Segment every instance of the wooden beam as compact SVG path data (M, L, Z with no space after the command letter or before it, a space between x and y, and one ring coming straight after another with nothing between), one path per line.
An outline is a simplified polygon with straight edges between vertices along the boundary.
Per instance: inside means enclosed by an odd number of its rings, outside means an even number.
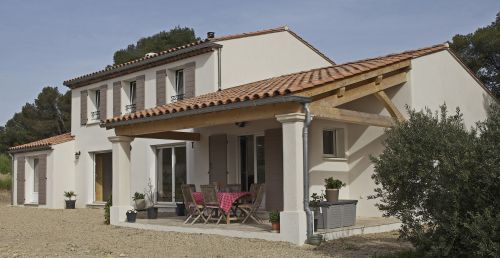
M375 126L386 127L390 127L394 125L394 121L391 117L354 111L332 107L322 106L315 106L311 107L311 111L314 117L343 122L351 123L355 124Z
M323 106L334 107L350 102L386 89L399 85L407 81L406 77L406 73L399 73L392 76L385 78L377 85L375 81L350 89L345 91L344 96L340 97L336 94L334 94L312 102L310 107L319 106Z
M311 88L295 94L293 95L309 97L315 96L329 92L340 88L358 83L367 80L386 74L400 70L405 73L411 66L411 61L407 60L398 63L381 68L375 70L350 77L329 83L324 85Z
M282 114L302 112L302 104L293 102L295 103L283 103L228 110L181 117L134 124L120 126L115 128L115 134L118 136L154 134L168 131L179 130L189 128L198 128L226 124L232 124L238 122L266 119L275 119L276 115Z
M382 91L376 92L375 95L377 98L384 106L388 111L393 118L401 122L405 120L404 116L402 114L391 100L383 90Z
M165 131L167 132L154 133L138 135L126 135L128 136L138 138L142 138L161 139L177 140L194 141L200 141L201 137L199 133L188 132L172 131Z

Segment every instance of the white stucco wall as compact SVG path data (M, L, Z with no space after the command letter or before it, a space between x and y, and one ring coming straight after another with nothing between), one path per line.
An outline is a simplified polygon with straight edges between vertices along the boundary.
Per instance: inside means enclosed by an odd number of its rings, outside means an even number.
M222 87L227 88L243 84L273 77L282 75L331 65L331 64L288 32L284 31L275 33L216 42L223 45L222 52Z
M485 106L493 100L480 85L460 64L448 51L442 51L437 53L414 59L412 62L411 82L413 86L411 92L413 105L411 106L418 110L428 107L432 110L438 110L440 105L446 103L449 112L454 113L456 107L460 107L466 126L470 127L477 121L483 121L487 116Z
M50 179L51 187L47 189L50 194L50 208L55 208L57 209L65 207L65 198L63 195L65 191L75 191L75 141L70 141L65 143L54 145L51 155L52 170ZM81 197L77 196L77 200Z

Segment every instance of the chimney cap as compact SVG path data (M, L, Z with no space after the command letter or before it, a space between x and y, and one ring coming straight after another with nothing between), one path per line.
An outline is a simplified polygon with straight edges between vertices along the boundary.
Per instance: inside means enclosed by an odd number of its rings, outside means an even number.
M215 32L207 32L207 38L214 38L215 36Z

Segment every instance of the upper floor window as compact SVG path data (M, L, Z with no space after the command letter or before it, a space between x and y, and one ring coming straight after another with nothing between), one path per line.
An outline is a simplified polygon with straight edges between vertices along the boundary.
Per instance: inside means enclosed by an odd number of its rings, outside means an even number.
M91 116L92 120L100 120L100 115L101 97L101 92L100 90L96 90L91 92L92 95L91 95L93 106L93 111L91 112Z
M323 130L323 153L325 157L342 158L346 157L345 156L344 139L344 129L340 128L337 128L333 129L327 129Z
M136 101L137 95L136 97L137 90L137 86L136 81L133 81L129 83L129 105L126 105L126 111L127 113L131 113L136 111Z
M173 101L181 100L184 99L184 92L185 94L184 87L184 70L182 69L175 71L175 85L176 95L172 96L171 99Z

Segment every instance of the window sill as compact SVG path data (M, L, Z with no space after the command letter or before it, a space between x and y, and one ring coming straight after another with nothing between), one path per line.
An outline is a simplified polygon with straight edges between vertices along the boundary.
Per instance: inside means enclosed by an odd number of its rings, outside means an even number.
M323 159L326 161L342 162L347 162L347 158L345 157L335 157L327 156L323 156Z
M95 120L87 122L86 126L90 126L99 125L101 121L99 120Z

